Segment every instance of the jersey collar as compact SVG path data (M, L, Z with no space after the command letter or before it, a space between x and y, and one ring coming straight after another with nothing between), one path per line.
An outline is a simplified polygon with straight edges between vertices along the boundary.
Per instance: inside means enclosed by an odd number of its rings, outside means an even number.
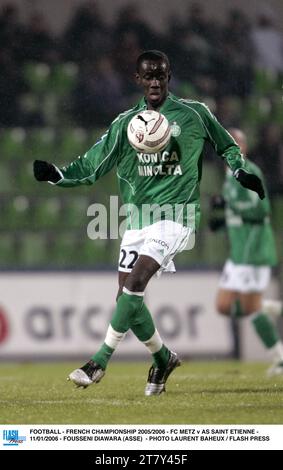
M162 105L159 109L158 111L161 113L167 108L170 102L169 98L173 96L171 92L169 92L166 99ZM141 109L147 109L147 104L145 100L145 97L143 97L138 104Z

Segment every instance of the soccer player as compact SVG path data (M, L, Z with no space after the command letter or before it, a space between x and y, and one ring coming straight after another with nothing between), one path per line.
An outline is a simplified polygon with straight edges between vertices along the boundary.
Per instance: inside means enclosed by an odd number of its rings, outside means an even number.
M248 315L257 334L275 362L268 370L268 375L283 374L283 345L276 330L275 326L267 314L272 310L280 311L280 301L269 301L263 302L263 294L269 282L271 273L271 266L276 265L276 249L270 219L270 205L268 196L262 201L256 193L242 187L235 180L231 171L227 169L223 192L223 199L217 196L211 201L214 208L225 207L225 223L227 227L230 247L230 255L224 266L216 301L216 307L218 312L225 315L234 314L235 316ZM247 152L247 143L245 134L240 129L230 129L229 131L239 146L244 156ZM246 164L245 168L252 173L256 174L263 181L263 176L259 167L245 158ZM222 218L212 218L210 223L212 230L221 227Z
M34 175L38 181L48 181L61 187L72 187L80 185L91 185L115 166L122 196L123 202L135 207L134 215L129 209L128 220L128 228L122 238L119 269L119 289L116 308L106 334L105 340L101 347L86 364L69 375L70 380L79 386L85 387L101 380L105 373L108 361L128 330L131 329L138 339L145 344L153 358L153 364L149 371L145 392L147 396L158 395L164 391L166 382L170 374L181 363L177 355L166 347L156 329L151 315L144 302L144 292L148 282L157 271L174 271L173 258L177 252L182 251L195 228L194 223L187 214L187 205L194 205L196 225L199 219L199 184L201 176L202 151L205 141L209 141L214 147L219 155L226 160L238 182L257 192L264 199L264 190L260 180L257 176L245 171L242 157L238 146L205 105L195 101L181 99L170 93L168 88L171 75L170 64L167 56L159 51L153 50L142 53L137 59L135 78L144 95L135 107L121 114L113 121L108 130L96 144L82 156L60 169L53 164L39 160L34 161ZM172 137L164 152L144 157L130 146L127 137L127 126L132 117L145 109L158 110L166 116L172 127ZM144 206L149 204L182 208L182 212L173 217L174 211L162 212L160 220L144 221L143 212Z

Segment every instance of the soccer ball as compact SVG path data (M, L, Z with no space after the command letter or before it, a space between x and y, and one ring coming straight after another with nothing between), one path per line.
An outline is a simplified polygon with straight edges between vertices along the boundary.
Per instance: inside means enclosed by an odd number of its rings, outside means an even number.
M127 134L130 145L136 150L143 153L154 153L163 150L167 145L171 136L171 129L167 118L162 114L153 110L146 110L140 112L132 118L128 125Z

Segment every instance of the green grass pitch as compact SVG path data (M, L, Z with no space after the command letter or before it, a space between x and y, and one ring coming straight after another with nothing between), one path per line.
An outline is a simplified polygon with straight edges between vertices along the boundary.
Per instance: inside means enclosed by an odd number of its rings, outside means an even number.
M81 363L19 364L0 364L0 424L7 424L283 424L283 376L270 379L266 378L265 373L267 365L258 363L243 363L235 361L220 362L216 361L207 362L187 361L168 378L167 392L160 396L144 397L144 390L149 363L122 363L112 362L107 369L107 373L101 382L86 389L76 389L72 383L66 381L67 374Z

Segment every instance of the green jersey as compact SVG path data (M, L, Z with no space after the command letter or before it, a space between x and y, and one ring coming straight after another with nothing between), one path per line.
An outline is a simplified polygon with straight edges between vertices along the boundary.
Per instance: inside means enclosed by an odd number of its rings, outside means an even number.
M258 266L265 265L272 265L276 264L276 251L273 233L270 221L270 202L265 188L266 197L262 201L256 193L241 186L234 178L229 170L227 170L223 193L226 204L226 222L230 245L230 259L236 264L245 264ZM249 172L257 175L263 182L264 179L261 171L258 166L246 159L245 162L245 169Z
M128 228L140 228L147 225L140 216L144 205L157 205L162 208L170 206L177 208L178 216L173 220L180 221L181 212L183 225L190 225L190 215L193 209L195 219L194 226L198 226L200 214L199 199L199 185L201 177L202 153L205 141L209 141L221 157L225 159L232 171L244 166L244 162L239 148L232 137L219 123L215 117L205 105L196 101L181 99L170 93L159 110L168 120L171 125L172 136L166 148L161 152L153 154L147 154L135 151L130 145L127 138L127 126L132 117L147 106L144 98L133 108L119 115L112 123L109 129L95 145L83 155L67 166L61 168L62 178L57 184L66 187L92 184L116 166L117 175L123 203L133 206L138 210L133 211L129 210ZM163 218L172 220L172 210L167 209Z

